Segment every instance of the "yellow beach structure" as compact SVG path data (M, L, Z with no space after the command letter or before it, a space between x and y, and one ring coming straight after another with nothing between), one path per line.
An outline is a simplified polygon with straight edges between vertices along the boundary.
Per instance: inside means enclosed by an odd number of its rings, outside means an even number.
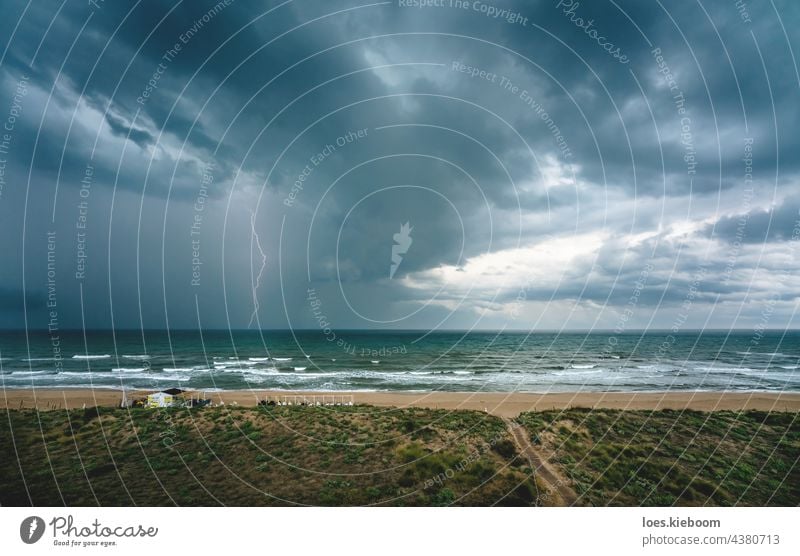
M147 397L147 402L146 407L150 408L154 408L169 407L173 405L174 399L173 395L169 394L165 392L158 392L153 394L149 394Z

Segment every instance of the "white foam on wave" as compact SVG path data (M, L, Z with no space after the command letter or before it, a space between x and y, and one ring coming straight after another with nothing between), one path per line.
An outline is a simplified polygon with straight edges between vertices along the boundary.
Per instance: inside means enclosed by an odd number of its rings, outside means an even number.
M570 368L577 369L592 369L596 367L596 365L594 364L573 364Z
M122 367L124 368L112 368L113 373L114 372L142 372L147 370L147 368L146 367L138 368L126 368Z
M90 379L96 381L112 380L117 383L123 375L126 381L140 380L145 381L162 381L185 382L191 380L192 376L172 374L128 373L122 375L111 372L79 372L65 371L57 374L54 378L59 379L68 379L78 377ZM86 387L91 386L87 382ZM96 387L96 384L91 385Z
M291 360L293 359L291 357L285 358L276 357L272 359L275 361L282 362L292 361Z
M238 360L222 362L217 361L213 362L213 366L218 369L230 368L231 367L250 366L254 366L265 361L246 360L242 361Z
M698 366L688 369L683 369L683 371L709 373L720 373L727 374L731 373L754 374L758 374L766 372L766 369L755 369L747 367L726 366L722 364L714 366Z
M126 355L122 355L122 358L128 359L141 360L146 360L151 358L151 356L149 355L130 355L124 354Z
M137 378L140 378L149 380L164 381L176 381L183 382L191 380L192 377L176 375L145 375Z
M270 358L268 357L249 357L248 360L254 362L262 362L269 361Z
M250 368L242 370L243 373L250 375L272 375L281 373L277 368L273 367L268 367L264 368Z
M167 368L162 368L163 371L168 372L188 372L196 370L194 367L165 367Z
M479 377L475 376L464 377L473 374L469 371L458 371L458 376L453 372L449 372L445 375L432 372L405 371L391 372L361 369L352 369L347 371L321 372L310 372L296 373L285 371L277 371L270 373L275 381L285 384L290 384L299 382L304 383L323 378L336 381L341 385L346 385L346 381L354 379L378 381L382 383L393 383L412 384L418 382L417 375L422 374L428 375L437 374L435 382L462 382L467 381L471 382L483 380Z
M95 355L91 355L87 354L83 355L79 354L76 354L71 357L74 359L90 360L101 359L107 359L111 357L109 354Z
M217 372L221 371L227 373L257 374L274 374L279 372L277 368L273 367L253 368L254 367L240 368L233 368L229 367L224 369L215 369Z
M308 368L306 367L294 367L294 370L297 371L304 371Z
M587 369L578 370L570 371L571 370L559 371L554 372L551 374L558 376L575 376L588 375L599 374L605 372L601 369L595 369L591 370Z

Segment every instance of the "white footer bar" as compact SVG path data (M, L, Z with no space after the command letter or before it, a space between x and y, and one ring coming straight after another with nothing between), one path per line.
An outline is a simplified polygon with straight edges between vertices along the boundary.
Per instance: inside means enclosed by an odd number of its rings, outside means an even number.
M621 554L722 554L800 554L800 509L791 508L435 508L0 508L0 545L4 554L166 554L172 552L195 555L244 553L251 554L402 555L421 554L510 555L602 553Z

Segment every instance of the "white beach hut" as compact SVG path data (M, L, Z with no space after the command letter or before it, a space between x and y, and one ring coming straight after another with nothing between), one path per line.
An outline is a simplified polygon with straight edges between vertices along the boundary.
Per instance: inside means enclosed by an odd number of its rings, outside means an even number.
M172 395L165 392L159 392L152 394L148 395L147 400L147 408L154 408L169 407L173 404L174 398Z

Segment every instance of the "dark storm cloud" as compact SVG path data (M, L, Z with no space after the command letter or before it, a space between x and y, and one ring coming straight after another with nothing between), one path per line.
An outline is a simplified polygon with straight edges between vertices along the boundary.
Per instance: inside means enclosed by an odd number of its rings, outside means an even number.
M154 143L154 137L148 132L144 130L133 128L120 118L110 113L106 113L106 120L110 127L113 134L122 137L129 139L143 149Z
M0 312L7 313L11 313L18 317L23 311L26 306L30 310L40 309L44 307L44 297L35 293L27 292L23 293L23 291L4 287L0 287Z
M800 233L800 197L796 196L785 199L778 207L768 209L756 209L746 213L723 217L712 226L707 227L707 233L713 233L713 237L728 242L740 242L761 244L775 242L785 242L793 239L797 240Z
M584 3L511 1L483 2L519 14L527 23L510 23L472 8L406 9L396 6L362 6L349 0L252 3L211 1L103 3L98 10L81 2L29 5L13 1L0 28L6 38L21 17L1 69L5 103L10 103L14 83L27 74L32 87L13 135L14 162L5 173L16 185L0 197L4 237L24 245L31 276L41 274L43 229L59 229L61 265L74 265L76 208L82 202L81 181L91 165L90 238L99 327L107 324L112 299L125 324L138 326L142 306L151 325L195 325L190 228L202 199L203 319L217 326L246 326L261 258L251 231L251 215L268 263L258 293L263 324L282 327L283 296L289 312L309 324L303 293L309 285L336 293L339 281L354 305L390 317L426 301L429 293L403 287L403 280L436 268L461 266L484 253L522 248L573 234L607 234L601 249L575 262L558 288L527 284L528 300L580 300L595 304L624 305L644 265L657 268L640 298L643 306L680 305L699 265L731 277L724 283L708 281L697 303L744 294L752 275L782 253L797 215L798 81L790 48L770 5L743 22L733 4ZM743 243L764 245L765 261L737 252L735 267L703 242L733 242L742 212L749 212ZM393 282L388 277L394 235L404 222L412 222L414 239ZM499 307L515 299L519 283L499 293L477 291L462 311ZM742 206L744 144L751 140L758 197ZM361 128L368 138L339 146L317 166L309 161L329 145ZM630 61L622 64L576 23L591 24ZM330 305L343 326L365 326L340 299ZM777 9L790 35L800 16L794 4L779 1ZM496 83L453 70L454 61L498 76ZM309 163L314 170L290 207L283 203ZM438 305L410 322L427 327L448 313ZM19 288L22 273L0 269L0 287ZM660 48L675 84L670 88L651 50ZM75 296L74 283L63 283L62 299ZM439 300L460 298L444 286ZM22 228L22 207L28 202L27 229ZM777 199L786 199L769 213L764 209ZM505 75L519 90L498 82ZM30 181L33 197L21 190Z

